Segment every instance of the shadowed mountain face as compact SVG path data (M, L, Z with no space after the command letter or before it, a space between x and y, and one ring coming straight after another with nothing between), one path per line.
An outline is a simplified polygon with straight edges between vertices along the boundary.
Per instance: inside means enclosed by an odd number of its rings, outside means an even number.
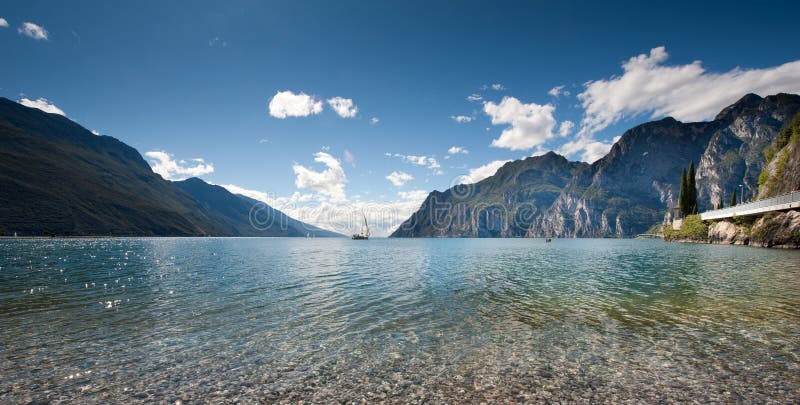
M304 236L327 237L339 237L343 235L313 226L294 219L262 202L240 195L234 195L224 188L216 185L211 185L198 178L191 178L183 181L173 182L176 186L188 194L202 205L213 217L230 226L232 235L241 236Z
M65 117L26 107L8 99L0 98L0 207L0 231L9 234L16 232L20 235L79 235L184 236L233 236L248 234L241 216L225 215L244 208L242 200L223 189L203 194L209 201L194 197L154 173L136 150L112 137L95 135ZM223 207L225 201L237 204L227 209Z
M750 94L721 112L712 122L682 123L671 118L644 124L626 131L606 156L591 165L572 163L547 174L532 172L530 176L509 176L507 167L520 167L535 158L509 163L494 175L473 186L457 186L442 193L437 191L432 192L421 208L392 235L398 237L422 236L535 237L623 237L645 232L652 225L661 221L677 200L681 171L693 160L698 167L697 176L699 210L709 209L741 183L751 195L757 190L757 179L764 166L763 149L774 141L781 128L800 108L800 96L783 94L763 98ZM451 227L442 213L434 209L439 201L453 202L452 194L457 194L462 207L476 207L488 201L482 191L486 185L502 185L502 195L510 197L490 200L491 209L466 211L484 213L478 216L462 215L472 225ZM526 216L524 221L511 221L527 203L536 208L536 214ZM544 198L526 194L532 185L542 187L545 183L549 194ZM553 154L548 159L558 158L565 159Z
M568 161L563 157L551 152L545 155L507 163L494 175L475 184L459 185L444 192L433 191L417 211L390 236L397 237L429 237L442 236L465 237L524 237L533 222L550 206L577 171L586 168L588 164Z

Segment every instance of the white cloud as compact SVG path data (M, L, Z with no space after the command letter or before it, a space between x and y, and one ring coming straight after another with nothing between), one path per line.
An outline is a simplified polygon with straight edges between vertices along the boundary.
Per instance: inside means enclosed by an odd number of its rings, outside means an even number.
M22 98L19 103L27 107L36 108L41 110L45 112L66 116L65 112L45 98L39 98L35 100L31 100L27 98Z
M505 148L513 150L525 150L542 144L554 136L553 131L556 121L553 115L555 107L551 105L540 105L535 103L525 104L513 97L506 96L499 104L488 102L484 104L484 112L491 117L493 125L509 124L510 126L502 131L500 137L492 141L491 146Z
M24 22L18 29L18 33L29 37L38 40L48 40L49 33L43 27L31 22Z
M358 108L354 104L352 99L347 99L340 97L333 97L335 98L328 99L327 102L341 118L352 118L356 116L358 112Z
M428 196L429 192L425 190L413 190L409 191L398 191L398 196L404 200L422 201Z
M359 231L363 220L362 214L366 215L372 235L378 237L384 237L388 235L415 212L427 196L428 192L423 190L401 191L397 193L401 200L379 202L373 201L336 202L317 198L312 194L303 194L295 191L290 197L277 197L270 193L245 188L231 184L220 185L232 193L246 196L265 203L293 218L318 227L347 235Z
M164 179L171 180L182 180L191 177L195 177L214 172L214 165L206 162L201 158L192 159L193 163L189 163L184 160L175 161L173 155L163 151L149 151L144 154L150 159L150 164L154 173L161 175Z
M497 84L492 84L491 87L493 90L498 91L505 90L506 88L502 84L496 83Z
M385 156L390 157L395 157L399 158L405 162L408 163L420 166L424 166L430 169L437 169L441 167L437 160L433 157L424 156L408 155L385 153Z
M588 82L584 91L578 95L585 112L580 133L584 135L590 135L607 127L626 117L649 113L651 117L671 116L682 121L697 121L711 119L721 110L748 93L755 93L764 96L781 92L800 93L800 60L762 69L744 69L738 68L722 73L707 72L699 60L685 65L664 65L669 55L663 46L651 49L649 53L632 57L622 64L623 74L619 76Z
M483 100L483 98L480 94L474 93L470 95L466 98L466 99L471 102L479 102Z
M460 154L468 154L469 152L468 150L462 147L458 146L453 146L448 149L448 153L451 155L462 153Z
M98 136L101 135L98 131L94 130L89 131L93 134Z
M372 117L370 120L370 124L374 125L378 123L381 120L377 117Z
M311 189L329 198L333 202L342 202L346 201L346 197L344 189L347 179L339 161L329 154L324 152L316 152L314 161L324 164L327 168L320 172L315 171L296 163L293 166L293 170L296 176L295 185L301 189Z
M558 153L568 157L577 155L581 151L579 160L592 163L606 155L609 151L613 144L614 143L606 143L594 140L590 137L579 137L562 145L560 148Z
M467 175L460 176L456 181L460 184L470 184L478 182L495 174L499 168L511 160L497 160L476 168L470 169Z
M564 91L565 85L561 85L553 88L548 91L548 94L554 97L558 97L562 95L567 96L571 94L569 91L565 90Z
M399 187L405 185L409 181L414 179L414 177L407 173L400 171L394 171L385 177L385 178L391 182L394 186Z
M428 192L421 190L416 190L398 193L400 200L379 202L374 201L337 202L322 200L315 200L311 194L302 194L296 191L291 197L274 197L268 193L244 188L230 184L221 186L233 193L244 195L263 202L283 212L293 218L325 229L341 233L346 235L360 230L363 219L362 215L366 215L372 236L383 237L387 236L416 211L427 196Z
M0 18L0 27L9 27L9 24L6 19L2 18Z
M452 116L452 114L450 118L458 123L466 123L470 122L474 120L474 117L462 115Z
M296 94L291 91L278 91L269 102L269 111L270 115L276 118L283 119L287 117L305 117L312 115L319 114L323 109L323 103L314 97L301 92Z
M566 120L561 123L559 127L558 134L562 137L566 137L574 128L575 124L571 121Z

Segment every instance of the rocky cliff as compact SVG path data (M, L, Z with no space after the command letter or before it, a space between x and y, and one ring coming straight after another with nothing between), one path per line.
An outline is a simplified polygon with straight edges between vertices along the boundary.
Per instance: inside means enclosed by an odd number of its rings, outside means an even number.
M700 210L711 209L721 202L726 203L733 190L743 185L744 200L752 199L757 195L759 186L758 182L759 176L765 166L764 151L775 142L779 132L800 109L800 99L797 95L780 94L764 98L750 93L733 105L723 110L714 120L719 125L713 132L707 147L700 159L696 175L698 190L698 201L701 205Z
M551 206L562 190L578 171L587 167L586 163L570 162L562 156L551 152L544 155L507 163L492 176L474 184L457 185L443 192L433 191L426 199L420 208L393 233L391 237L525 237L532 223L541 216L544 210Z
M745 195L754 195L764 163L763 149L775 141L779 131L800 109L800 96L784 94L765 97L750 94L725 109L711 122L685 123L669 118L640 125L625 132L606 156L590 165L573 163L562 168L552 167L561 173L548 172L546 177L532 171L523 182L499 180L516 178L502 169L493 176L474 186L475 190L482 190L481 184L503 183L502 198L487 199L482 193L469 193L469 186L461 185L443 192L433 191L421 208L392 236L563 237L620 237L643 233L654 224L660 222L678 197L681 170L694 161L697 165L698 202L700 210L711 208L741 183L745 186ZM476 216L447 209L435 210L436 204L442 201L454 202L454 196L463 207L475 207L482 203L491 208ZM523 191L535 183L546 188L547 193L534 196ZM536 213L524 216L525 220L508 221L520 212L521 206ZM456 226L449 226L454 217L466 221ZM504 168L523 167L519 162L508 163ZM494 216L495 212L506 212L505 216Z

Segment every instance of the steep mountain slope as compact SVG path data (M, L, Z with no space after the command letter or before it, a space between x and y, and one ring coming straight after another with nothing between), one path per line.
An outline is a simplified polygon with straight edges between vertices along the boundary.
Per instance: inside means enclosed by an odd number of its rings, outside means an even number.
M524 160L509 162L499 169L496 174L475 184L459 185L442 192L435 191L430 194L417 212L400 226L391 236L396 237L424 237L443 236L466 237L524 237L530 225L558 196L561 190L577 171L589 165L579 162L570 162L561 156L551 152L542 156L530 157Z
M720 128L713 135L699 163L697 170L698 200L701 210L712 208L721 201L726 203L733 190L743 184L744 200L752 199L758 192L758 178L765 165L763 151L776 140L778 132L800 109L800 95L780 94L763 98L753 94L748 94L735 104L723 110L715 119Z
M342 236L297 221L263 204L254 212L257 228L250 224L250 211L255 202L194 178L174 184L155 174L136 150L112 137L96 135L65 117L26 107L7 99L0 98L0 233L26 235L205 236L305 236L308 232L318 236Z
M700 210L711 208L732 189L742 183L750 194L754 192L759 174L764 166L763 149L775 140L781 127L800 110L800 96L780 94L763 98L749 94L721 112L712 122L684 123L668 118L640 125L625 132L606 156L591 165L584 164L563 170L559 179L570 178L565 182L548 182L555 174L545 177L540 173L535 181L543 181L549 185L547 198L535 198L523 192L528 182L503 182L508 173L502 170L474 187L481 191L480 184L507 184L500 195L510 197L489 199L480 193L472 193L454 188L442 193L434 191L419 210L391 236L454 236L503 237L516 236L539 237L623 237L645 232L650 226L661 221L677 200L681 170L694 161L697 165L698 202ZM535 214L526 216L530 221L525 233L519 230L529 223L525 221L508 221L528 202L535 208ZM477 218L469 215L480 204L485 204ZM527 160L508 163L505 167L517 167ZM451 225L452 218L464 218L455 226ZM470 208L465 211L453 208L460 206ZM442 200L452 206L441 207ZM557 197L551 198L559 188Z
M95 135L65 117L26 107L7 99L0 98L0 210L0 229L8 233L17 232L21 235L63 234L80 235L192 235L227 234L226 227L209 217L193 199L153 172L136 150L111 137Z
M528 232L528 236L589 237L624 236L642 232L662 219L670 201L676 201L681 168L686 166L691 159L698 160L704 150L716 123L683 124L671 118L658 121L644 124L627 131L604 158L597 161L574 178L540 220L535 223Z
M344 236L296 220L273 208L268 205L244 196L234 195L224 188L216 185L211 185L198 178L191 178L183 181L173 182L176 186L198 201L209 214L220 222L230 227L229 234L236 236L301 236L312 235L318 237L339 237Z
M713 121L698 123L681 123L671 118L644 124L627 131L606 156L592 165L588 172L582 173L566 187L555 203L531 229L528 236L590 237L595 236L626 236L645 232L649 227L663 219L665 213L677 200L681 168L687 166L690 161L700 162L697 177L699 210L709 209L717 202L712 197L721 198L720 190L730 189L739 184L756 184L758 175L763 167L762 149L775 139L777 133L787 120L800 109L800 96L781 94L764 98L750 94L725 109Z
M767 165L759 178L759 198L767 198L794 191L800 190L800 113L797 113L789 124L780 131L778 138L765 152L768 161Z

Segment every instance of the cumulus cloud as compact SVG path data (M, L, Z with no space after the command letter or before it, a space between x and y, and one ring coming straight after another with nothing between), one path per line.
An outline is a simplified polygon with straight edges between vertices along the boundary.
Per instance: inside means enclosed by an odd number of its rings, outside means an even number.
M557 122L553 116L555 107L551 105L540 105L535 103L525 104L516 98L507 96L498 104L488 102L484 104L484 112L491 117L492 125L503 125L508 123L509 127L503 130L499 138L493 140L490 146L517 150L525 150L542 144L554 136L553 130Z
M469 169L468 174L460 176L457 181L460 184L469 184L476 183L495 174L500 167L512 160L497 160L478 167Z
M583 92L578 95L585 112L581 125L581 134L593 134L617 122L624 117L648 114L653 118L671 116L682 121L698 121L713 118L720 110L736 101L747 93L755 93L764 96L781 92L800 93L800 60L786 63L778 66L760 69L744 69L738 68L722 73L708 72L699 61L683 65L665 65L669 53L661 46L650 50L649 54L641 54L630 58L622 64L623 74L609 78L588 82Z
M352 118L356 116L358 112L358 108L354 104L353 100L340 97L335 97L327 100L327 102L331 107L340 117L345 118Z
M374 125L378 123L381 120L377 117L372 117L370 120L370 124Z
M570 96L570 92L566 90L563 89L565 89L565 85L561 85L553 88L548 91L548 94L554 97L558 97L562 95L566 96Z
M296 94L291 91L278 91L272 98L269 103L269 114L276 118L283 119L289 117L305 117L312 115L319 114L323 109L323 103L314 97L301 92Z
M350 234L359 230L363 221L363 214L367 217L372 235L379 237L387 236L416 211L427 196L427 191L417 190L397 193L401 199L392 201L371 201L337 202L316 199L310 194L293 193L291 197L278 197L262 191L247 189L234 185L221 185L232 193L244 195L265 203L283 212L291 217L315 226L344 234Z
M571 121L566 120L561 123L559 127L558 133L561 137L565 137L570 134L574 128L575 124Z
M483 98L480 94L474 93L470 95L466 98L466 99L471 102L479 102L483 100Z
M27 107L39 109L45 112L50 113L66 116L63 110L62 110L54 104L45 98L39 98L35 100L31 100L27 98L23 98L19 100L19 103Z
M408 155L404 155L396 153L385 153L385 156L389 157L393 157L400 158L402 161L419 166L423 166L432 169L437 169L441 167L437 160L433 157L424 156Z
M28 22L24 22L18 29L18 33L27 36L36 40L49 40L49 35L48 31L41 26L34 23Z
M324 164L326 168L325 170L318 172L296 163L293 166L293 170L296 176L295 185L301 189L310 189L319 193L327 197L333 202L341 202L346 201L346 197L344 187L347 180L345 173L339 161L329 154L324 152L317 152L314 159L316 162Z
M394 171L385 177L395 186L398 187L405 185L409 181L414 179L414 177L407 173L400 171Z
M151 167L153 171L168 180L182 180L191 177L195 177L214 172L214 164L207 163L201 158L192 159L188 162L184 160L175 160L173 155L164 151L148 151L144 155L149 158Z
M398 196L404 200L422 201L428 196L429 192L425 190L412 190L410 191L402 191L398 192Z
M5 28L9 27L9 24L6 19L2 18L0 18L0 27L4 27Z
M613 144L597 141L590 137L577 137L577 138L562 145L557 153L559 153L565 156L572 156L579 155L579 160L591 163L601 158L607 154L611 148Z
M468 150L462 147L458 146L453 146L448 149L448 153L451 155L458 154L468 154L469 152Z
M474 120L474 118L470 116L460 115L451 115L451 117L450 118L458 123L466 123L470 122Z
M492 84L490 87L493 89L491 90L499 91L507 89L502 84L496 83L497 84Z

